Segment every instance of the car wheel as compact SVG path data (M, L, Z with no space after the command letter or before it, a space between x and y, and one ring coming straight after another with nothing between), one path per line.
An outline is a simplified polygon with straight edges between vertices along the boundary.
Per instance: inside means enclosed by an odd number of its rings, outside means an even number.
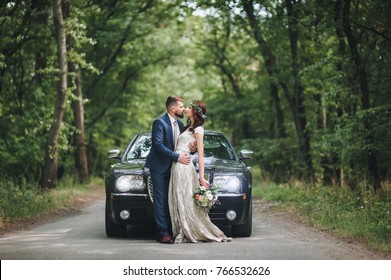
M233 225L232 228L232 232L233 236L240 237L250 237L252 233L252 202L250 202L249 210L247 219L245 223L240 225Z
M105 223L106 235L109 237L121 237L126 235L126 225L118 225L111 222L113 221L110 220L107 202L106 201L105 214Z

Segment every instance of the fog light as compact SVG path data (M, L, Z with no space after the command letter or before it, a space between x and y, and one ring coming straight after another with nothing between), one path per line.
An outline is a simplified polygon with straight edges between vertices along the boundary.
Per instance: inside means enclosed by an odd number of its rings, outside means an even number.
M226 214L227 219L230 221L236 220L235 219L237 215L235 211L233 210L229 210Z
M125 220L129 218L130 214L129 211L125 210L122 210L120 213L120 215L121 219Z

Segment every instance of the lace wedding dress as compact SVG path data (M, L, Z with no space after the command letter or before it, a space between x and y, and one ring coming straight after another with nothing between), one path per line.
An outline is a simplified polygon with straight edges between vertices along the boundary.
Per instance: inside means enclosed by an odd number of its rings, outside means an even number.
M199 180L194 165L191 163L187 165L178 162L172 164L171 172L171 176L169 188L169 207L172 225L173 234L176 243L208 241L223 242L232 240L232 238L228 238L220 229L211 222L209 216L202 210L197 210L197 205L193 197L193 193L199 185ZM179 135L176 151L180 153L189 153L189 144L195 141L194 134L188 130ZM197 127L194 132L204 134L203 127Z

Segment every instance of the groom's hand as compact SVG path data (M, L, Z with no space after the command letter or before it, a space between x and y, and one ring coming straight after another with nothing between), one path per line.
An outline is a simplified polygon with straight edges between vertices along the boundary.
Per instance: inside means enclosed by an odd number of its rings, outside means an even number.
M183 153L181 153L178 159L178 163L179 161L180 163L188 165L190 162L190 158L189 154Z
M195 153L197 149L196 142L192 142L189 144L189 148L191 152L191 153Z

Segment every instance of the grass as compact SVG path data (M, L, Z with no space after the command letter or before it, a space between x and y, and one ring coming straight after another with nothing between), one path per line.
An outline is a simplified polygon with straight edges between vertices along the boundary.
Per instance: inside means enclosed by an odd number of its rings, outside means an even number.
M338 187L326 187L322 186L314 187L307 187L300 183L294 184L283 184L279 185L269 182L259 180L257 169L253 172L254 180L253 195L258 197L266 201L279 201L281 206L300 215L313 226L325 230L330 230L342 237L357 239L366 244L370 247L380 252L391 253L391 197L389 190L385 190L382 194L378 194L371 191L363 189L354 192L349 189Z
M93 187L102 187L103 184L103 180L98 178L94 178L87 184L80 184L76 183L70 179L62 180L56 188L45 192L41 191L36 187L27 186L19 187L7 182L0 182L0 226L6 223L26 219L50 212L66 206L70 202L87 194Z

